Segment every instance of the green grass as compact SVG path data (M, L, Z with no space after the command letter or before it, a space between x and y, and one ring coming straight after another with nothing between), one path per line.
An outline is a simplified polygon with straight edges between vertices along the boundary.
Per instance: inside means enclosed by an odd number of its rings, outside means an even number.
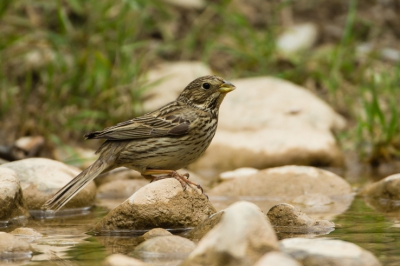
M230 1L209 1L203 10L180 9L160 1L132 0L116 1L110 0L94 1L5 0L0 3L0 121L14 137L39 134L64 143L80 140L83 133L111 125L142 113L141 102L143 93L150 85L143 82L143 75L159 61L200 60L211 66L216 73L231 78L265 75L277 76L307 87L332 105L350 121L350 127L340 138L342 142L351 143L346 149L356 149L361 156L373 163L397 158L399 154L399 109L396 99L400 99L400 65L382 60L377 50L361 58L356 52L358 45L365 42L375 42L379 32L373 20L367 20L360 15L360 9L365 8L363 3L355 0L349 1L343 14L345 19L341 38L318 44L313 49L290 56L281 55L277 50L275 40L282 30L282 12L289 8L296 14L299 10L297 1L265 2L258 7L264 11L258 21L252 21Z

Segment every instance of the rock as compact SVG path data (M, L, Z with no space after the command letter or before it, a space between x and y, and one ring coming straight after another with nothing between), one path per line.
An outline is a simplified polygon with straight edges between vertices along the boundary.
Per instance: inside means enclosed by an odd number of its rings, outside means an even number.
M6 167L0 166L0 223L7 223L13 220L18 218L25 217L25 218L30 216L28 210L26 202L24 198L18 177L14 171Z
M371 252L367 251L352 243L340 240L322 239L292 238L280 241L280 245L283 252L289 255L299 261L305 266L310 265L319 265L342 266L377 266L381 265L375 256Z
M220 178L223 180L227 180L232 178L236 178L238 177L251 175L256 173L260 170L254 168L246 167L242 167L244 168L239 168L233 171L230 171L224 172L220 174Z
M123 179L121 180L117 180L106 183L98 187L97 192L97 197L104 198L126 198L130 196L142 187L148 184L150 182L146 180L132 179Z
M196 242L197 242L205 236L212 228L219 223L224 213L224 211L220 211L212 215L204 221L202 222L190 231L184 234L184 236Z
M9 161L21 160L29 157L33 157L38 156L45 143L44 137L40 136L35 136L33 137L23 137L16 140L12 145L8 146L0 145L0 157ZM6 162L0 162L1 165Z
M358 192L358 195L364 196L367 204L376 210L387 213L392 212L397 212L400 208L398 201L400 198L400 174L394 174L383 179L377 182L370 184L363 188Z
M144 92L144 100L143 106L145 111L152 111L170 102L175 100L178 96L189 83L198 77L212 74L210 68L203 63L199 62L186 62L171 62L158 65L148 72L147 79L148 84L155 85Z
M121 254L113 254L109 256L108 256L105 261L104 264L106 266L150 266L153 264L149 264L134 258Z
M259 169L292 164L297 165L343 166L343 155L331 131L333 129L339 130L344 128L345 120L328 105L310 92L301 87L286 81L270 77L258 77L230 81L237 87L236 91L225 98L220 110L219 125L215 136L210 146L202 157L188 167L205 178L215 178L219 173L242 167L251 167Z
M172 234L172 233L165 229L161 228L154 228L145 233L141 236L140 235L137 239L138 244L139 244L154 237L165 236L171 236Z
M261 170L254 175L239 177L226 181L216 186L206 193L215 201L213 201L218 211L228 204L230 199L234 199L238 197L257 197L257 204L262 210L266 212L273 206L282 202L286 202L291 204L303 211L309 214L314 214L323 215L324 219L332 219L332 216L342 213L348 208L353 200L354 195L350 186L345 180L333 173L318 168L305 166L285 166ZM308 195L315 200L320 198L322 202L317 202L307 201ZM214 200L222 197L229 200L218 202ZM304 204L300 202L303 198L309 204ZM329 202L331 204L324 204Z
M21 227L19 228L17 228L10 232L10 234L14 235L28 242L32 242L36 239L40 238L44 235L31 228Z
M266 254L259 259L254 265L255 266L301 266L301 264L297 261L293 259L289 256L285 254L280 252L273 251Z
M171 236L172 234L168 231L162 228L155 228L151 230L142 235L142 237L144 241L154 237L165 236Z
M22 240L11 234L3 232L0 232L0 259L15 259L30 258L32 255L32 251L33 251L30 245L30 244L23 240Z
M209 193L211 195L238 196L262 196L283 199L293 199L299 196L309 194L321 194L327 196L333 196L350 194L352 191L350 186L345 180L333 173L313 167L303 166L283 166L262 170L252 175L239 177L222 183L212 189Z
M169 236L160 236L151 238L142 243L136 247L133 253L133 256L156 265L177 265L195 248L195 244L191 241L185 238L174 235Z
M27 236L40 237L44 236L42 234L31 228L23 227L22 227L14 229L12 232L9 233L11 234L19 236Z
M181 265L211 265L229 265L243 265L251 265L257 261L261 256L267 252L279 249L278 248L277 238L274 231L265 216L256 205L251 202L236 202L225 210L221 220L217 225L202 238L195 249Z
M379 181L366 186L366 187L359 191L358 195L370 197L387 199L396 200L400 200L400 174L395 174L390 176L389 176Z
M312 23L305 23L303 24L295 25L285 30L281 35L277 37L277 50L285 54L290 54L294 53L311 48L315 43L317 39L318 35L318 30L316 25Z
M181 228L194 227L202 221L206 219L212 214L216 212L213 206L204 194L201 194L200 190L189 187L184 191L180 183L176 179L168 178L151 183L145 186L140 189L128 199L100 220L93 230L100 233L118 230L140 230L158 227L165 228Z
M13 153L14 159L24 159L30 157L38 156L38 155L40 151L43 147L45 143L45 141L44 137L40 136L29 136L25 137L22 137L16 140L11 150L12 155Z
M301 211L296 209L292 206L288 204L283 203L275 206L268 211L267 215L271 224L274 228L278 235L280 239L291 237L295 234L327 234L334 230L335 224L327 220L316 220L311 218Z
M20 181L24 197L30 210L40 210L43 204L56 192L78 174L81 172L75 168L53 160L42 158L31 158L3 164L2 166L11 169L15 171ZM96 187L94 182L90 182L87 186L67 203L64 209L71 208L80 208L90 206L93 204L96 194Z

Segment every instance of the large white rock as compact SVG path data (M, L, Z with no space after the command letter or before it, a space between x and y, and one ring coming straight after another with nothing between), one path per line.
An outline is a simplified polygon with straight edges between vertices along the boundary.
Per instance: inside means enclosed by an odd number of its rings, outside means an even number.
M208 199L199 189L195 189L188 186L184 191L181 184L176 179L168 178L148 184L137 191L128 199L122 203L99 221L94 228L94 232L105 233L122 230L143 230L158 227L172 229L170 228L179 229L193 227L209 217L212 214L216 212L214 208Z
M301 165L322 165L337 166L342 165L343 159L341 151L331 131L343 129L346 121L327 104L307 90L292 83L280 79L269 77L256 77L236 80L230 80L238 89L226 96L221 106L218 130L210 146L199 160L188 168L206 177L216 177L220 172L236 169L242 167L251 167L262 169L269 167L292 164Z
M265 216L255 204L243 201L235 203L226 209L219 223L202 238L195 249L181 265L206 265L210 266L227 265L228 261L236 263L228 265L253 265L264 253L278 249L277 237L271 225Z
M308 166L282 166L258 171L257 173L250 175L237 177L224 182L213 188L209 193L212 195L237 196L263 196L273 198L286 199L294 199L300 196L310 194L321 194L327 196L333 196L348 195L352 193L352 189L348 182L339 176L331 172L317 168Z
M1 166L14 170L19 178L24 197L30 210L35 209L41 209L42 205L55 193L77 175L81 172L79 169L72 167L60 162L44 158L30 158L4 164ZM96 194L96 187L94 182L90 182L87 186L67 203L64 208L77 208L90 206L93 204Z
M240 197L255 197L259 198L257 203L264 212L278 203L287 202L291 204L310 215L315 214L323 215L324 219L331 219L331 215L336 215L345 211L350 205L354 197L350 184L345 180L339 176L331 172L310 166L282 166L261 170L254 174L245 176L239 176L223 182L208 191L208 195L212 198L225 197L231 198ZM225 205L224 201L219 204Z
M280 241L280 245L283 252L289 254L297 260L301 262L305 265L319 265L342 266L377 266L381 265L375 256L370 252L352 243L340 240L322 239L294 238L290 238Z

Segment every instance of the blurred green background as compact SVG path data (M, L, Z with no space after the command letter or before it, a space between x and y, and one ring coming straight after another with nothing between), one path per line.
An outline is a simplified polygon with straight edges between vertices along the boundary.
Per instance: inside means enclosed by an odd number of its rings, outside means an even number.
M400 149L399 128L400 74L400 2L395 0L381 1L341 1L337 0L327 1L304 0L294 1L238 0L205 1L197 0L178 1L144 0L65 0L61 1L35 0L1 0L0 8L0 144L8 145L21 136L42 135L56 143L81 143L85 132L99 129L141 114L142 93L152 85L143 82L145 73L158 63L183 60L198 60L210 65L214 72L228 79L264 75L276 76L306 87L330 104L349 121L348 129L337 136L345 150L356 151L360 158L373 165L398 159ZM304 22L314 23L318 30L316 42L309 48L290 54L283 53L277 46L277 39L288 28Z

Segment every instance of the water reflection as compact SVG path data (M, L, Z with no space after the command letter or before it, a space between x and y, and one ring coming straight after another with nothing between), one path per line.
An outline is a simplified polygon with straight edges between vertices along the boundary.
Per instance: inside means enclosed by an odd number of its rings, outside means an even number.
M98 220L107 214L109 210L119 204L122 200L102 202L90 212L75 216L56 217L52 219L30 219L25 226L32 228L45 235L41 238L32 238L31 245L38 252L33 254L28 265L100 265L107 256L116 252L133 256L133 250L141 241L138 236L144 232L121 232L117 235L113 234L100 236L87 234ZM354 243L370 251L378 257L383 265L399 265L400 255L400 216L397 207L389 212L384 208L378 206L387 206L382 201L377 205L364 198L343 198L334 200L334 204L329 204L314 208L306 205L290 203L314 218L329 219L339 225L336 229L323 237L339 239ZM261 197L253 198L209 197L218 211L239 200L248 200L258 205L265 214L274 205L283 202L278 199L268 199ZM9 225L1 231L11 232L17 225ZM0 264L16 262L2 260ZM322 237L308 234L307 237ZM151 258L160 254L149 254ZM178 234L182 232L172 232Z

